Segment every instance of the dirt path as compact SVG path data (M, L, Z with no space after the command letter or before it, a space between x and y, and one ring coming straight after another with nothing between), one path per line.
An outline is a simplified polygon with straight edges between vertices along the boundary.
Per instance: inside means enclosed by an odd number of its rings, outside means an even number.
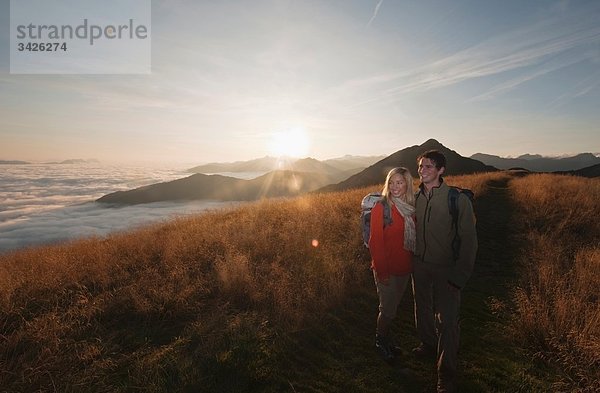
M479 247L477 261L472 279L467 287L474 291L479 291L483 294L492 294L502 290L506 291L515 277L515 265L514 260L518 252L516 248L514 238L517 234L513 233L512 224L515 219L514 214L515 209L511 201L509 186L510 178L490 182L488 192L475 201Z
M508 317L512 303L513 290L516 284L518 271L516 260L519 254L517 234L514 229L517 218L514 205L511 199L510 184L512 177L491 182L487 193L476 200L475 207L477 223L479 248L475 271L463 294L461 330L461 352L460 356L463 373L463 390L471 392L504 391L546 391L546 383L533 363L521 350L511 336Z

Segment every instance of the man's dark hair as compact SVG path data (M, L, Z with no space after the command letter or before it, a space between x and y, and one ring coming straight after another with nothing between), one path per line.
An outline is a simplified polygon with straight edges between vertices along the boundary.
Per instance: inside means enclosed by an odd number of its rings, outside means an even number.
M417 157L417 165L422 158L426 158L432 161L438 170L442 168L442 167L446 168L446 158L443 153L442 153L437 150L428 150Z

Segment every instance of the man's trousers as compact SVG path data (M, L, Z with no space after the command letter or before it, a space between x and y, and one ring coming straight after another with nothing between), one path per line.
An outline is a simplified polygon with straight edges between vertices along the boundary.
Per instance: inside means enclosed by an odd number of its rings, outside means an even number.
M455 383L457 367L457 358L459 343L459 314L461 293L459 289L451 286L448 282L448 276L449 268L427 265L417 260L414 264L413 283L413 290L415 302L415 321L418 336L422 343L437 350L437 367L439 380L451 384Z

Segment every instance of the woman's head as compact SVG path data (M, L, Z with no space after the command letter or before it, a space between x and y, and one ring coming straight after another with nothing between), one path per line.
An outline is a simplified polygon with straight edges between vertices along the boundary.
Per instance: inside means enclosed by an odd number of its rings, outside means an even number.
M383 196L389 200L393 197L398 198L414 206L413 178L408 169L404 167L397 167L390 170L387 174L385 184L382 191Z

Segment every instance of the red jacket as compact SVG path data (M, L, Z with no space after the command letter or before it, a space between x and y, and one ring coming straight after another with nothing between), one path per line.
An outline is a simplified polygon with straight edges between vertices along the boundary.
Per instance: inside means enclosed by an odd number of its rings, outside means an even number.
M391 275L403 276L412 272L412 263L413 253L404 248L404 219L396 207L392 206L392 223L383 229L383 207L382 203L377 203L373 208L371 212L371 219L369 245L372 261L371 267L376 271L379 280L385 280Z

